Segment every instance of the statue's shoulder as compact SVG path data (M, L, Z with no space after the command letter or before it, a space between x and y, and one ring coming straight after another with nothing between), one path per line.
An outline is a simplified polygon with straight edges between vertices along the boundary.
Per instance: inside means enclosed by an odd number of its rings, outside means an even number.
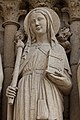
M51 50L53 54L60 56L63 58L63 56L67 55L66 54L65 49L58 43L56 44L55 44Z
M55 49L59 51L60 52L64 52L65 54L65 49L58 43L59 44L55 45Z

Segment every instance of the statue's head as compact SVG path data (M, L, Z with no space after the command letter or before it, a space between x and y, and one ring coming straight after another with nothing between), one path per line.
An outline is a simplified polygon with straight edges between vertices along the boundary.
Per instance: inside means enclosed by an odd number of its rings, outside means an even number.
M34 41L36 39L36 35L41 34L47 33L46 34L48 35L48 39L51 40L52 38L55 42L55 36L57 33L59 29L60 25L60 21L58 15L51 9L44 7L38 7L40 8L36 8L30 11L27 15L24 21L24 28L25 32L28 36L29 40Z
M47 33L48 20L46 14L41 11L37 10L38 11L34 11L30 14L29 19L28 23L29 21L30 33L31 31L33 35L34 33L36 37L36 35L41 35Z

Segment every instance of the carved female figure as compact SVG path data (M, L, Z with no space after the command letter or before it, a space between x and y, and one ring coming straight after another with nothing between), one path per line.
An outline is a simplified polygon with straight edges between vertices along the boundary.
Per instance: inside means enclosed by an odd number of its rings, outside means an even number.
M22 56L20 71L20 78L18 82L18 87L17 96L16 93L16 88L9 86L6 93L8 97L15 97L14 107L14 111L13 120L34 120L38 119L59 120L63 120L63 94L68 94L70 91L72 86L70 77L71 73L70 70L65 51L64 50L58 43L55 36L59 28L58 23L59 23L59 19L55 12L47 8L36 8L32 10L31 10L26 17L24 23L24 28L26 33L28 37L28 40ZM22 64L26 63L25 64L25 65Z

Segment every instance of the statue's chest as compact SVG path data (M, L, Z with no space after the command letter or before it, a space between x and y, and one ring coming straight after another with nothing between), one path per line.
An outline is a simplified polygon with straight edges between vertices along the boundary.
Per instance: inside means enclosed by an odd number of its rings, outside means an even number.
M28 63L29 69L31 67L37 69L35 68L40 69L44 69L45 68L47 64L47 60L48 52L43 50L42 48L38 48L34 50L33 54L31 53L32 54L30 59Z

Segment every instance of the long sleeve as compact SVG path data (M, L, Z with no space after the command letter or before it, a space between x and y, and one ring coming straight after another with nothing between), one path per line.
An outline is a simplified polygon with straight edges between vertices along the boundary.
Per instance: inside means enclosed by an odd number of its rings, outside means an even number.
M70 91L72 87L71 79L70 75L71 77L71 73L69 65L65 51L62 47L63 46L60 46L59 44L54 47L54 48L50 50L48 59L48 63L46 71L46 75L49 80L53 82L56 86L57 87L65 94L68 94Z
M70 93L72 86L71 78L65 69L64 76L61 76L55 75L51 73L47 72L47 75L46 73L48 80L49 80L54 83L56 87L60 89L63 93L64 94L66 95Z

